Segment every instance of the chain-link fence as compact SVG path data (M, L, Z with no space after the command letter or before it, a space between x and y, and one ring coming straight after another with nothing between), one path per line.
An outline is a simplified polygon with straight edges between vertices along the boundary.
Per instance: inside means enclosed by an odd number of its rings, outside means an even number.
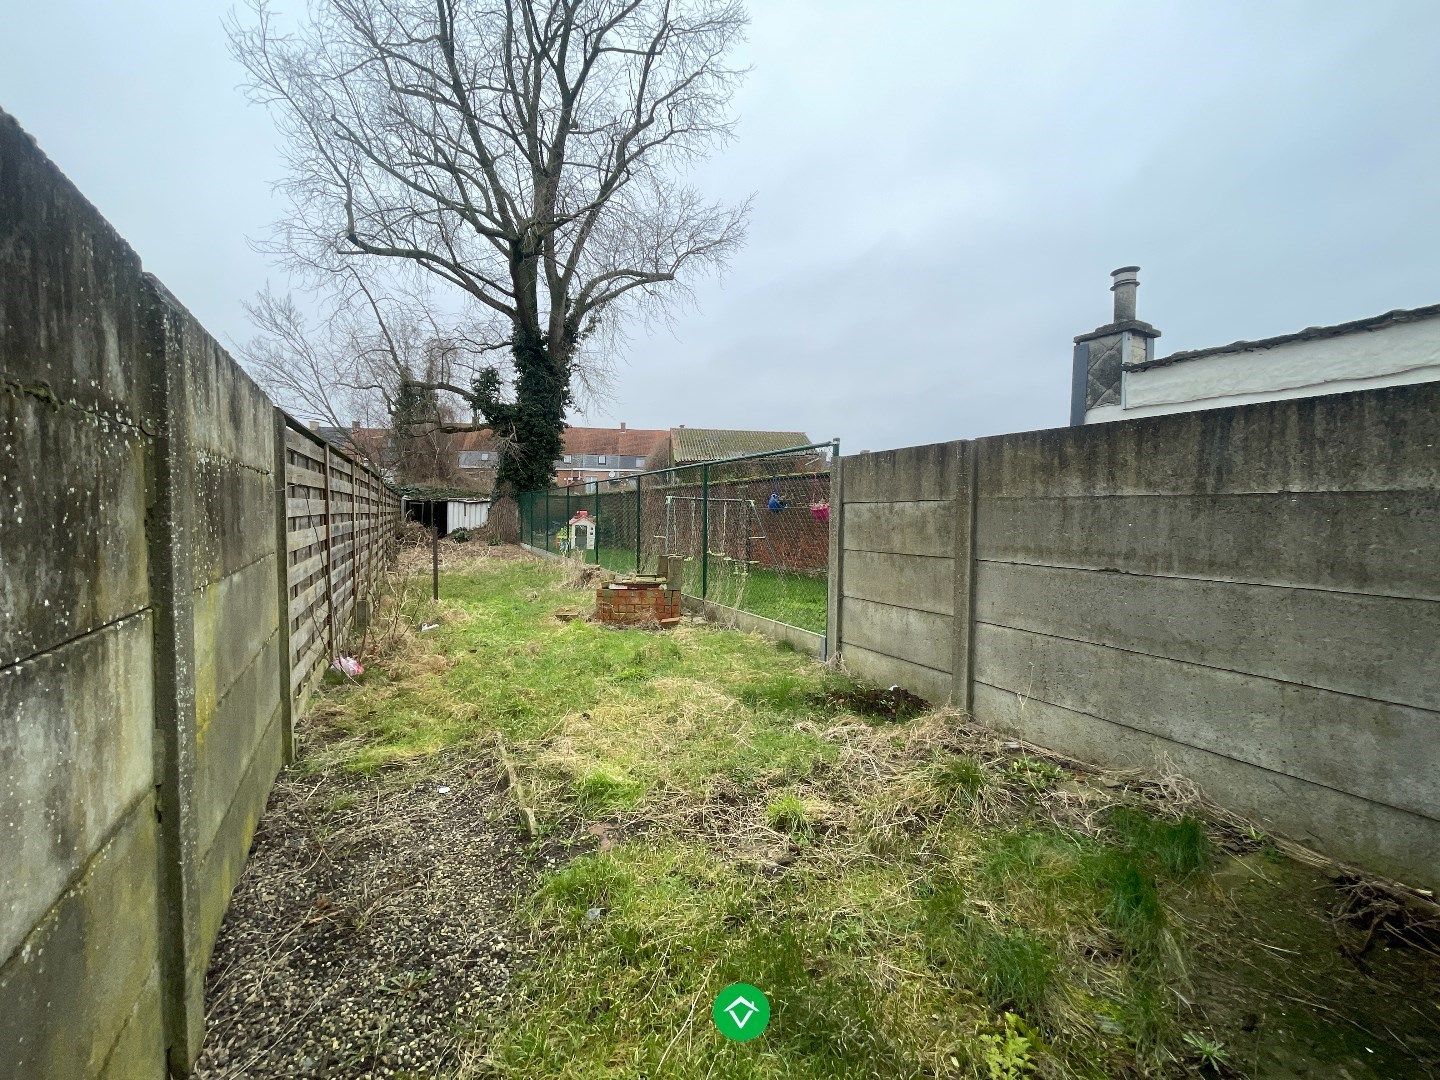
M679 555L685 560L685 594L823 634L826 628L831 463L839 451L838 441L658 470L562 488L522 493L519 503L521 541L535 548L598 564L621 573L656 573L661 555Z

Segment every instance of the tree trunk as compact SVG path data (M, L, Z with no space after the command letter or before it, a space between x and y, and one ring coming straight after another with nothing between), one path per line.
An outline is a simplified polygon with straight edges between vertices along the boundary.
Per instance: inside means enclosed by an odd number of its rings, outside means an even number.
M497 480L497 493L511 498L525 491L548 488L552 484L555 465L562 457L566 409L570 402L570 350L564 342L547 341L541 334L517 327L512 348L516 374L513 434L514 446L502 449Z

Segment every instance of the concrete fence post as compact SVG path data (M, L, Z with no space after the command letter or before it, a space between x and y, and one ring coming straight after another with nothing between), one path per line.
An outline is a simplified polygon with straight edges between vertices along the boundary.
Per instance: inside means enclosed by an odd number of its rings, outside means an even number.
M281 718L282 762L287 765L294 761L293 668L290 607L288 503L288 456L286 444L286 421L282 411L276 407L274 411L275 467L275 499L278 611L277 645L281 686Z
M971 712L973 702L975 567L978 461L977 446L972 440L955 443L956 462L953 498L953 626L951 646L951 704L967 713Z
M153 444L150 471L147 542L154 631L153 666L156 777L159 824L158 887L162 1016L171 1071L187 1075L203 1039L205 952L197 930L199 844L195 787L197 751L195 667L194 572L186 549L191 532L190 424L187 407L188 377L182 357L183 321L162 284L146 274L149 376L161 425Z

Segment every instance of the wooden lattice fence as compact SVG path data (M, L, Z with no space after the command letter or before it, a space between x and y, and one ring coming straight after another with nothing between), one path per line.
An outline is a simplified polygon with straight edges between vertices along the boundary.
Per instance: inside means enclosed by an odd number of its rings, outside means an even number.
M279 519L288 551L284 598L289 622L291 668L289 678L293 715L301 716L309 696L334 658L340 654L357 625L357 610L371 599L382 567L393 552L402 510L400 498L375 473L286 417L277 424L277 452L285 462L284 502Z

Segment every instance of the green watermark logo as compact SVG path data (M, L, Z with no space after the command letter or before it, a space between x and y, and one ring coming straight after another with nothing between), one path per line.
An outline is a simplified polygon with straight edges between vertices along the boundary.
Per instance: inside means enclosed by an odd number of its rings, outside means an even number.
M717 995L712 1010L712 1017L719 1032L728 1039L739 1042L751 1040L762 1034L768 1025L770 1017L770 1005L764 994L754 986L744 983L735 983L726 987Z

